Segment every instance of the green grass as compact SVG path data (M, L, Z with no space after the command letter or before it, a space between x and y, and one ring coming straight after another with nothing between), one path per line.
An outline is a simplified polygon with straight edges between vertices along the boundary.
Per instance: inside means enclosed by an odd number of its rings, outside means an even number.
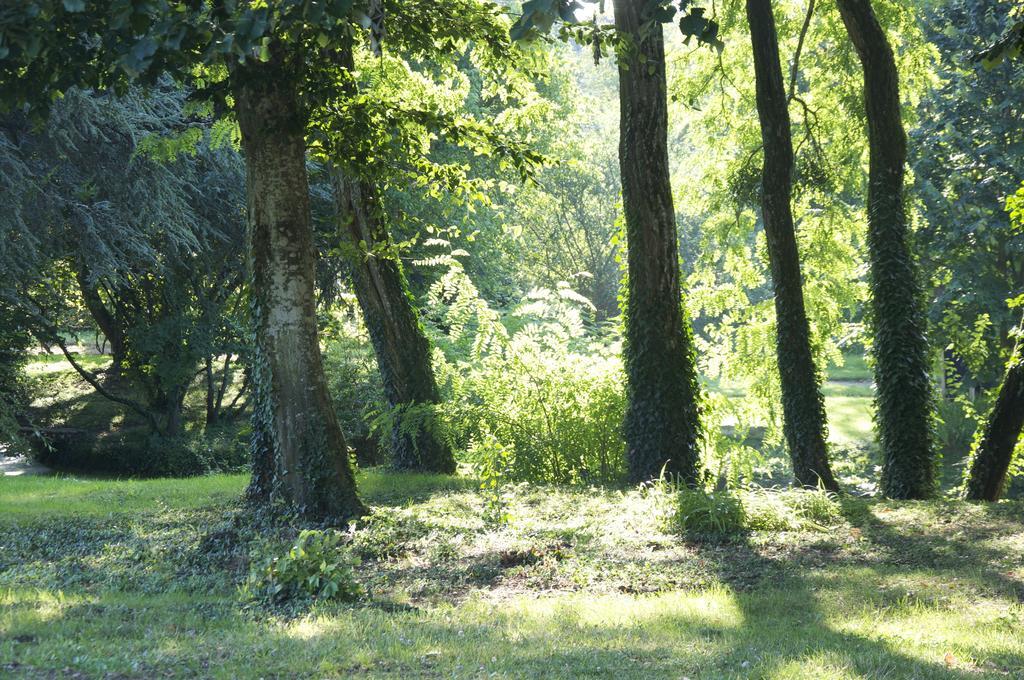
M183 677L836 678L1004 678L1024 675L1024 504L975 506L958 503L895 503L849 499L842 502L842 517L827 531L752 532L728 541L698 542L683 539L668 531L673 496L657 491L513 487L505 490L511 522L502 526L481 521L483 502L472 479L388 474L373 470L360 473L362 490L375 513L358 525L351 548L364 558L357 575L370 594L355 604L320 603L278 610L243 604L236 593L251 554L284 549L292 532L255 524L235 501L246 480L240 476L141 481L12 478L0 480L0 675L16 677Z
M829 429L830 440L836 443L851 445L859 445L874 441L873 422L873 399L868 397L832 396L825 398Z
M873 372L867 364L866 358L863 352L847 352L843 354L842 365L829 364L826 371L827 380L832 381L865 381L869 382L873 380Z
M190 510L211 506L228 505L241 495L248 481L247 474L213 475L180 479L118 480L96 479L66 475L52 476L0 477L0 522L38 519L57 516L86 517L101 517L120 514L149 513L165 508ZM464 477L449 477L438 475L387 475L376 470L360 472L359 483L362 494L375 501L384 502L397 498L409 500L446 489L464 489L474 486L474 481Z
M124 480L105 480L78 478L71 476L0 477L0 521L33 521L48 517L102 517L116 514L151 513L162 508L193 509L210 505L226 504L239 497L247 481L247 475L213 475L184 479Z

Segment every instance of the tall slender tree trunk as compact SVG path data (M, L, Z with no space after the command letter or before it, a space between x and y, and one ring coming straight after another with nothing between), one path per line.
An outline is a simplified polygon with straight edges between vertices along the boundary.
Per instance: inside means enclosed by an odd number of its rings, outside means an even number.
M1024 425L1024 321L1022 321L1012 355L996 401L986 423L982 438L971 464L964 496L969 500L996 501L1002 494L1010 464Z
M206 356L204 364L205 388L205 408L206 412L205 423L205 429L209 430L217 424L219 413L219 404L218 404L215 379L213 368L213 356Z
M437 420L430 411L416 413L416 407L440 404L440 397L431 361L430 346L420 322L396 255L390 252L390 237L381 218L382 206L368 183L345 175L339 168L332 171L337 215L352 249L352 276L354 289L372 342L386 397L390 405L401 409L412 422L403 422L401 416L392 433L392 465L397 469L452 473L456 467L452 450L439 430Z
M762 210L775 296L776 322L776 349L782 388L784 429L795 478L799 485L813 488L820 485L831 491L839 490L827 458L825 407L810 342L810 329L803 298L801 269L791 205L792 179L794 160L789 113L779 54L777 33L770 0L747 0L746 9L752 38L756 83L756 95L763 143Z
M648 481L663 472L691 484L699 481L699 392L692 332L684 311L680 282L680 266L667 151L667 107L665 61L662 27L657 22L645 25L648 0L614 0L616 30L632 39L632 48L619 58L620 128L619 154L628 250L628 287L625 354L628 402L625 426L629 475L633 482Z
M932 435L932 391L922 290L910 244L903 196L907 141L902 121L897 71L893 52L868 0L836 0L846 29L862 63L870 152L868 203L868 233L879 434L883 455L881 490L889 498L918 499L932 497L936 490L936 474Z
M98 292L95 283L89 280L88 268L84 265L80 265L76 271L76 279L86 308L110 345L112 362L104 377L107 382L114 382L120 378L123 371L125 359L125 342L124 329L114 316L107 308Z
M323 520L339 520L366 512L358 497L347 445L328 396L319 344L314 298L314 259L305 148L306 114L299 108L294 75L276 53L268 63L251 62L233 68L231 77L246 164L249 220L248 252L256 338L253 361L254 410L253 419L253 476L249 490L250 499L266 503L280 500L307 516Z

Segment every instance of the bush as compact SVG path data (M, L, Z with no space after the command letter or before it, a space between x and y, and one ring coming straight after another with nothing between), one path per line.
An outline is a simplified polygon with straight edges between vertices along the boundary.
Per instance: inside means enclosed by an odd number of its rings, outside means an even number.
M799 529L801 525L801 520L790 506L785 503L780 493L760 490L753 490L744 493L742 501L745 512L744 528L754 531L790 531Z
M34 440L34 457L43 464L57 469L136 477L185 477L217 472L229 472L244 470L249 464L248 428L238 430L225 427L209 432L198 432L170 438L149 432L147 428L134 428L98 433L70 428L53 430L47 433L44 441Z
M363 596L363 589L356 579L354 569L360 562L342 544L344 535L334 530L303 530L286 555L269 557L256 561L249 578L243 589L243 596L249 599L275 603L297 599L340 600L351 601Z
M837 524L842 519L842 509L838 500L836 494L820 490L798 489L793 489L782 492L783 497L788 505L805 524L812 523L821 527L826 527Z
M496 449L507 453L500 474L509 481L564 483L619 482L625 475L625 446L621 431L625 412L624 378L618 345L598 342L586 326L587 303L566 288L531 291L525 303L503 318L487 306L460 268L454 267L432 291L425 316L443 332L436 340L446 355L437 352L438 373L444 395L446 426L468 462L479 468L492 465L486 458ZM480 442L493 440L492 446L482 447Z
M746 514L746 528L751 530L766 531L794 531L810 529L822 530L836 523L841 517L841 509L834 495L820 490L797 489L776 490L753 488L741 494Z

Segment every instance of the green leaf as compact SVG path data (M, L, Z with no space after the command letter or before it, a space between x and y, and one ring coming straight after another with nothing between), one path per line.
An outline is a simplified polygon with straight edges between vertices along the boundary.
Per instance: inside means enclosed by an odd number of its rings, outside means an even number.
M84 0L63 0L63 6L66 11L74 13L81 12L85 11L85 4Z

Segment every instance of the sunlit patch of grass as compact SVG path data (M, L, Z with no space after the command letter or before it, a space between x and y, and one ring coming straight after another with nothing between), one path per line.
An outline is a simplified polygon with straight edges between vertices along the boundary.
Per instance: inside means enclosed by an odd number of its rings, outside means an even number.
M397 613L370 607L323 606L297 619L248 616L226 599L166 595L45 598L19 591L0 596L0 659L36 671L70 666L80 672L225 678L262 676L365 675L372 677L438 676L442 677L767 678L985 678L1010 677L1021 670L1022 634L987 611L937 609L920 605L885 611L844 612L828 591L778 588L747 594L715 587L701 592L672 592L652 596L563 594L540 597L523 596L496 603L476 598L460 604Z
M30 375L64 372L69 373L74 371L70 362L61 354L51 355L42 354L33 356L25 365L25 371ZM75 356L76 362L85 368L92 370L104 368L110 363L111 359L109 355L93 354L81 354Z
M232 475L215 475L182 479L129 480L105 480L81 478L70 476L0 478L0 523L12 520L33 519L45 516L65 516L86 517L103 516L115 513L149 513L164 507L189 509L228 502L239 497L248 479L246 474Z
M863 444L874 440L872 415L873 411L872 399L868 397L829 396L825 398L830 440L836 443L847 444Z

